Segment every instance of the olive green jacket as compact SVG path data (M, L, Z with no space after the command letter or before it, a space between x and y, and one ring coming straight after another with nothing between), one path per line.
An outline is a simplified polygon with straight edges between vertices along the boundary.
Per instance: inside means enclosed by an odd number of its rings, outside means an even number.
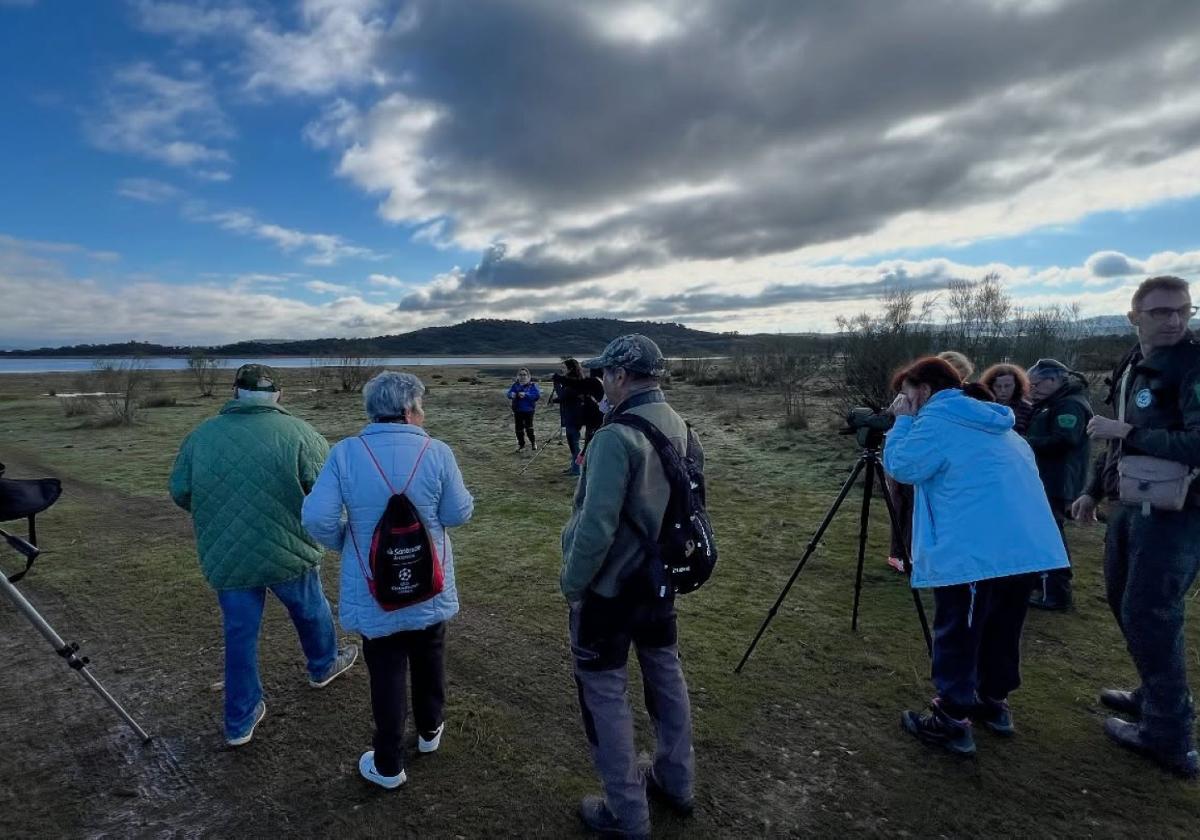
M1093 415L1084 382L1072 379L1055 393L1035 404L1025 436L1035 455L1040 476L1049 498L1074 500L1084 489L1087 481L1090 456L1087 426Z

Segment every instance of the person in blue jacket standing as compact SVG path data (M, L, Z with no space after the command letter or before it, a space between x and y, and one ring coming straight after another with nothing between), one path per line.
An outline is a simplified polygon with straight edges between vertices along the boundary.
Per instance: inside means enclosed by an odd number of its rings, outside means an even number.
M514 417L514 424L518 445L516 452L524 452L526 435L533 451L537 451L533 422L537 403L540 399L540 392L536 384L532 382L530 371L526 368L520 368L516 380L507 391L507 397L510 401Z
M1032 449L1014 430L1015 417L1009 407L968 397L963 393L961 376L947 362L931 356L916 361L895 375L892 388L899 392L889 411L897 418L885 444L883 463L888 474L914 487L912 587L934 589L935 609L932 678L938 693L926 713L903 712L902 727L920 740L963 754L974 754L973 722L1004 736L1015 732L1007 696L1020 685L1020 641L1035 573L1068 567L1068 559L1041 482Z

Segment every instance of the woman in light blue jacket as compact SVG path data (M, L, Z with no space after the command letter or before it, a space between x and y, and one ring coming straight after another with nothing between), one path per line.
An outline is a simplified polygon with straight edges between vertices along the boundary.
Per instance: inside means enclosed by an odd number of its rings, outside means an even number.
M1006 698L1020 683L1020 640L1034 574L1068 566L1067 557L1042 487L1032 450L1014 430L1014 416L1009 407L964 396L960 376L947 362L932 356L918 360L897 374L892 385L899 394L890 409L896 418L883 452L884 469L898 481L914 485L912 587L933 589L935 601L933 680L938 693L926 714L906 711L901 718L904 728L922 740L959 753L974 753L972 720L1004 736L1015 732Z
M370 676L372 707L376 726L374 748L361 756L359 766L362 777L385 788L397 788L406 781L402 740L406 713L405 680L411 670L413 711L421 753L437 750L444 730L444 646L446 621L458 612L452 546L446 529L467 523L474 506L450 447L425 433L422 400L425 388L418 378L408 373L382 372L363 386L364 404L370 422L359 435L335 444L302 509L302 524L317 542L342 554L338 619L345 629L362 634L364 655ZM372 594L368 580L373 533L394 490L409 498L444 565L443 590L427 601L386 612Z

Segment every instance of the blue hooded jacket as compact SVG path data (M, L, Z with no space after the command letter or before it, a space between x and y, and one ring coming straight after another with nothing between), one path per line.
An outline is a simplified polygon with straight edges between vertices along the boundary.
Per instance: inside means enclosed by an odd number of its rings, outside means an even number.
M948 389L934 394L915 416L899 416L887 437L882 461L887 472L899 482L915 485L913 521L913 588L932 588L1068 567L1068 559L1041 482L1032 450L1014 430L1015 416L1007 406L979 401L963 395L959 389Z
M536 384L532 382L525 385L514 382L507 392L507 397L512 403L512 409L516 412L529 412L534 411L540 398L540 392Z

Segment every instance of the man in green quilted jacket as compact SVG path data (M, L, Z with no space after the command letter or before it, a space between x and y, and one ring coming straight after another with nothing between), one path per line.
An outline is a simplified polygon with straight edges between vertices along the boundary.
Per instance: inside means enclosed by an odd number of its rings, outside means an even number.
M225 644L225 737L231 747L248 743L266 712L257 659L257 641L268 588L286 607L296 627L308 665L311 686L323 687L350 667L357 657L357 646L349 645L339 651L330 607L322 589L318 566L323 552L300 525L302 500L310 491L329 452L328 443L315 429L280 406L279 378L271 368L250 363L237 370L232 399L185 438L170 476L170 491L174 502L192 514L202 572L215 591L222 612Z

